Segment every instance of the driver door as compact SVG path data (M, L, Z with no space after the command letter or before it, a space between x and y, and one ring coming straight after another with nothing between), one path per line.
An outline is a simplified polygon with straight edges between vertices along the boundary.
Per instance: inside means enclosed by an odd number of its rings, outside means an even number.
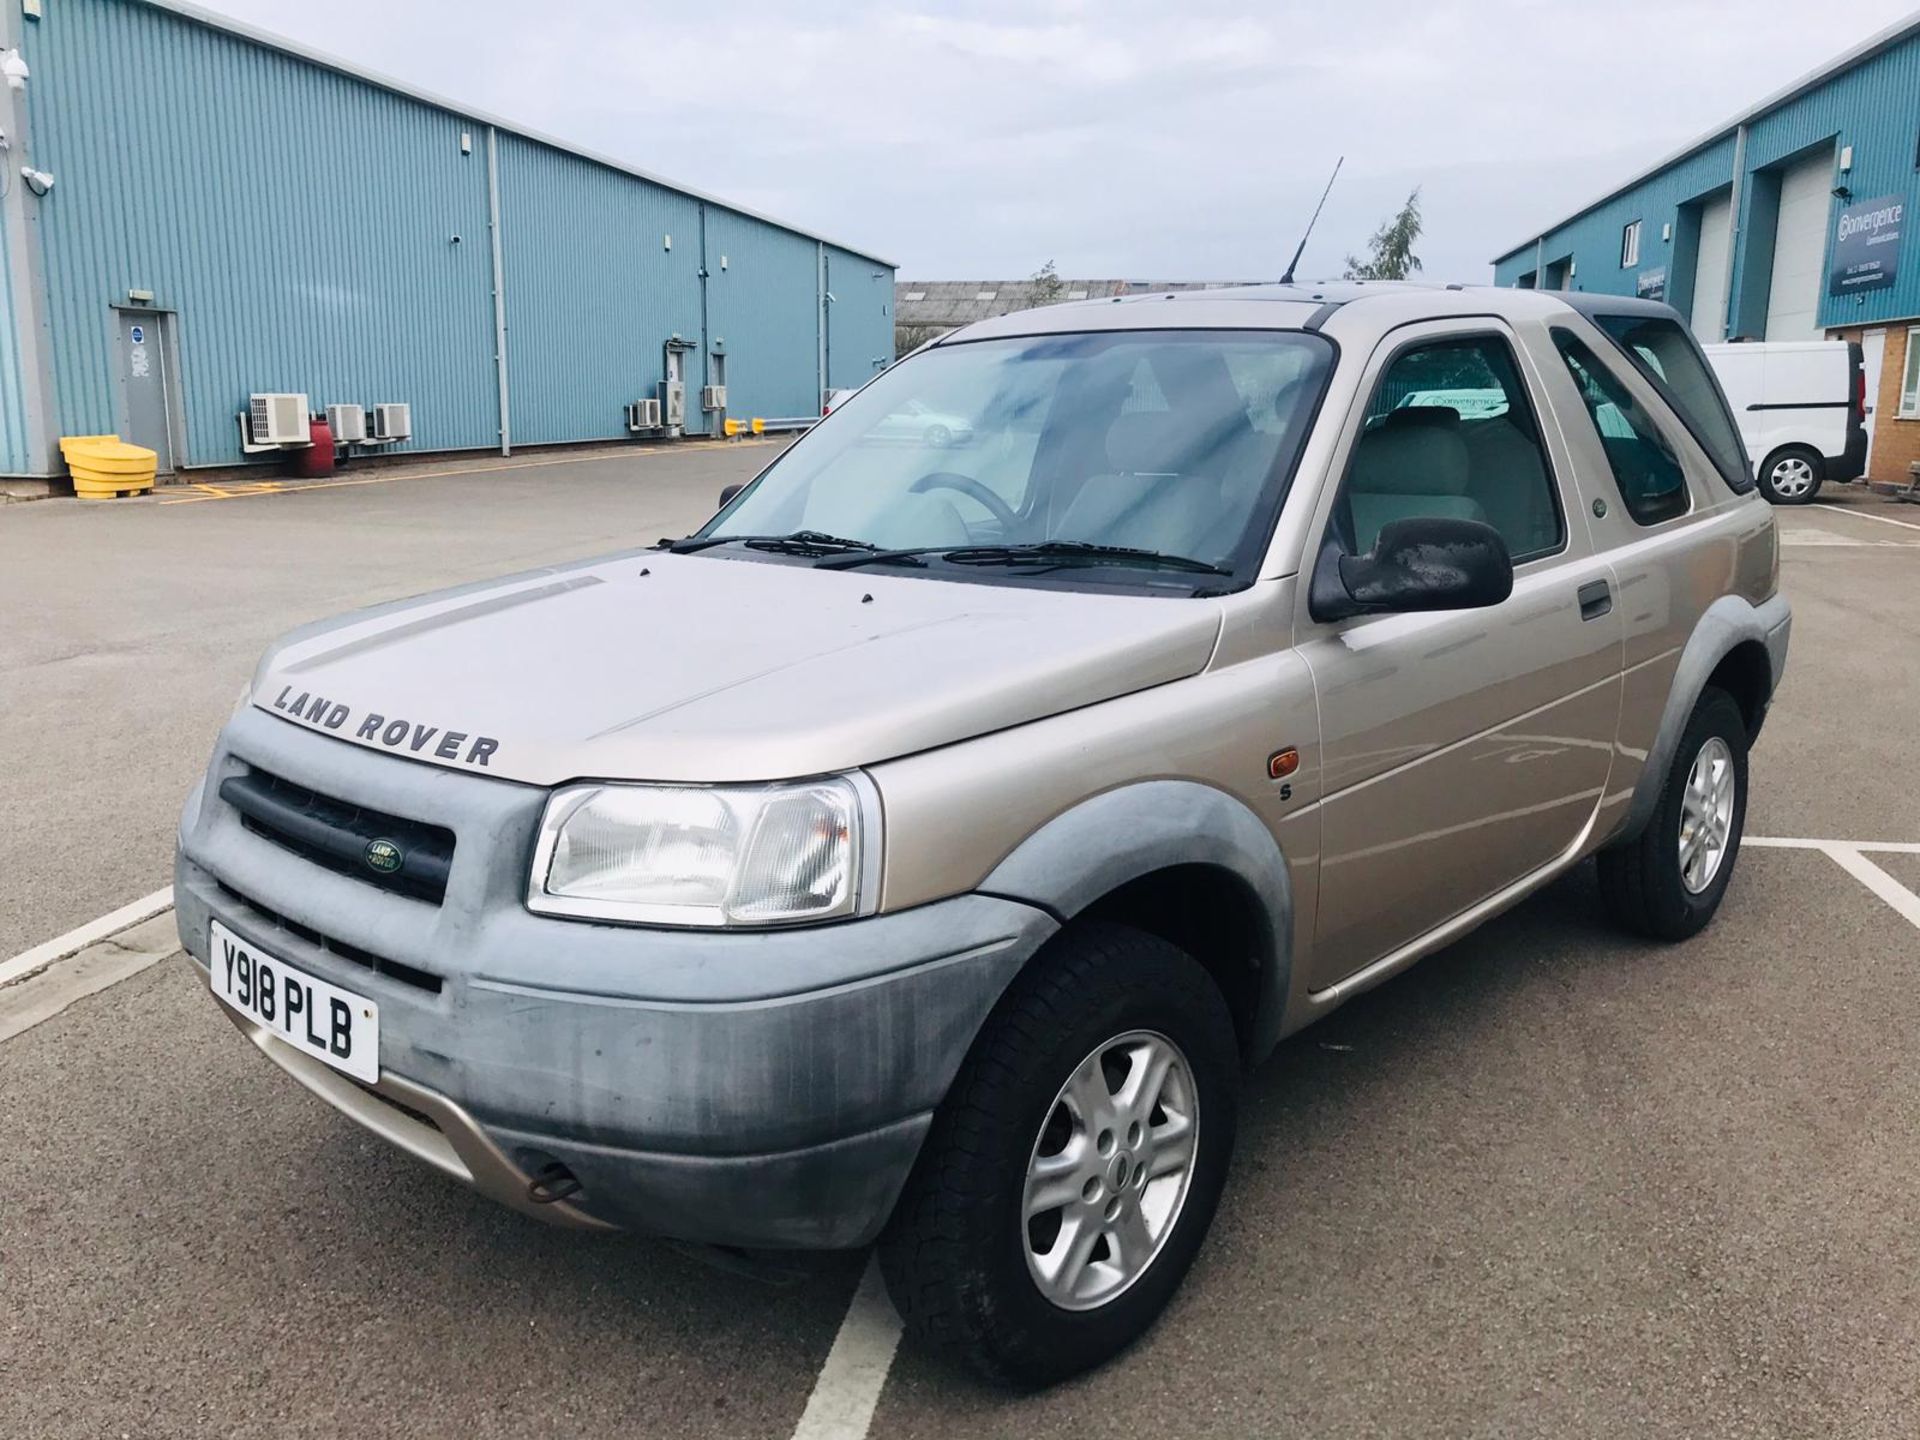
M1310 987L1319 990L1385 961L1427 933L1564 854L1585 837L1609 773L1619 711L1621 631L1610 567L1594 554L1558 433L1543 430L1537 373L1518 337L1497 321L1474 319L1406 327L1387 336L1369 362L1360 412L1350 418L1342 480L1321 498L1310 556L1323 545L1363 554L1386 521L1426 516L1482 520L1500 532L1516 562L1512 595L1485 609L1357 616L1324 624L1299 611L1298 652L1312 670L1320 707L1324 768L1323 849Z

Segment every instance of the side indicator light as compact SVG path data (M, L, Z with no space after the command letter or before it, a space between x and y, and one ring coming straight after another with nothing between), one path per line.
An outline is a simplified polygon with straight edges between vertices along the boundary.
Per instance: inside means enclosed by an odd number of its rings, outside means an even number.
M1289 777L1297 770L1299 763L1299 755L1296 748L1290 747L1271 754L1268 763L1268 772L1271 779L1280 780Z

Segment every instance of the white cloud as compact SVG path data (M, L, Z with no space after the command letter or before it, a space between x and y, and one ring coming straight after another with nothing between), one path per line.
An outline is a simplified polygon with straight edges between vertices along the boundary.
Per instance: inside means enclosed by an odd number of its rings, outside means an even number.
M1284 266L1336 154L1348 159L1301 273L1333 273L1416 183L1426 196L1428 274L1481 281L1491 255L1903 13L1902 0L1857 0L1843 15L1796 0L1614 0L1603 8L1528 0L1408 5L1402 0L1317 0L1252 8L1213 0L981 0L967 4L795 6L770 0L739 0L721 10L600 0L536 7L504 0L331 0L209 0L223 11L402 79L896 258L908 276L1014 277L1053 257L1063 273L1169 278L1273 276Z

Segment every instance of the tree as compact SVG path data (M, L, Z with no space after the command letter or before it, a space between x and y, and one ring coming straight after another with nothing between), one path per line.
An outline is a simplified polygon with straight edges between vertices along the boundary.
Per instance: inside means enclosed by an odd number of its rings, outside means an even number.
M947 325L919 323L915 324L895 324L896 359L902 358L927 342L949 332L953 327Z
M1029 278L1033 287L1032 302L1035 306L1051 305L1060 301L1064 290L1064 283L1059 277L1053 259L1049 260Z
M1416 186L1399 212L1378 229L1370 240L1371 256L1364 261L1352 255L1347 256L1344 278L1366 280L1403 280L1422 268L1422 263L1412 249L1424 229L1420 211L1420 187Z

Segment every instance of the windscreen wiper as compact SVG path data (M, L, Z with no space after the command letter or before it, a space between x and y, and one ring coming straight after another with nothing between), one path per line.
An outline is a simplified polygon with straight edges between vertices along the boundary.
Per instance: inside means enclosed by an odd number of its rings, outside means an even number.
M850 551L874 552L881 548L870 542L837 536L814 530L800 530L781 535L725 535L687 538L672 542L664 547L672 553L685 554L728 543L738 543L750 548L776 553L803 555L824 555Z
M1034 562L1045 564L1100 564L1158 568L1217 575L1231 575L1231 569L1198 559L1142 548L1108 545L1079 540L1052 540L1033 543L881 550L855 555L836 556L822 561L814 568L849 569L869 564L919 561L928 554L953 564L984 566L1013 565Z

